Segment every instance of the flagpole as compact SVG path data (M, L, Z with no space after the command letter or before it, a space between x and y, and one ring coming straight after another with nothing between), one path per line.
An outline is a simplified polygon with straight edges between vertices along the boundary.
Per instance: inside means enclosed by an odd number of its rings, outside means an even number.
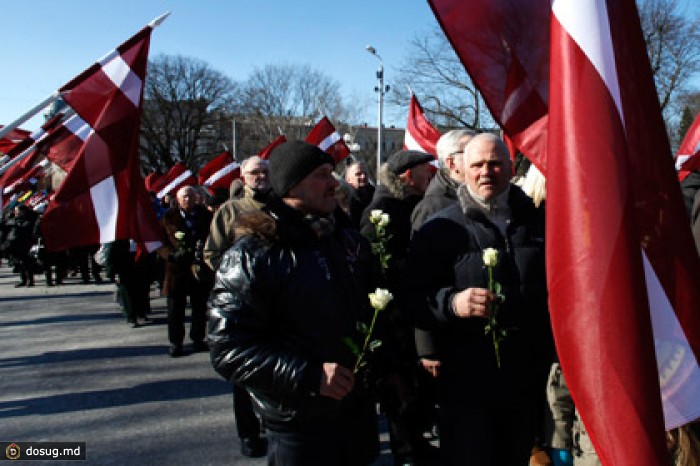
M153 29L158 26L166 19L170 16L171 13L170 10L151 21L151 22L147 25Z
M0 129L0 139L6 135L10 132L18 127L61 96L61 92L57 91L51 95L11 123Z
M36 149L36 144L34 144L28 148L19 155L15 157L0 168L0 175L4 174L6 171L15 165L20 162L25 158L33 151Z

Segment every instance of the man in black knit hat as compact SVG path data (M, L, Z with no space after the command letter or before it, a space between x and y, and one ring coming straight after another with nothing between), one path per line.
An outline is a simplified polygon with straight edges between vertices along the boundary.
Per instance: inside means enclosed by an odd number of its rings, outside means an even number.
M210 301L209 339L213 367L225 378L247 389L266 425L269 441L268 462L277 466L338 465L368 465L379 453L375 406L353 373L356 357L344 341L346 337L357 338L357 321L368 322L372 312L367 295L374 290L371 275L373 257L369 243L350 226L348 216L335 214L337 208L332 158L317 147L300 141L289 141L274 149L269 160L270 181L274 194L261 210L242 214L236 221L236 242L223 257L217 273Z

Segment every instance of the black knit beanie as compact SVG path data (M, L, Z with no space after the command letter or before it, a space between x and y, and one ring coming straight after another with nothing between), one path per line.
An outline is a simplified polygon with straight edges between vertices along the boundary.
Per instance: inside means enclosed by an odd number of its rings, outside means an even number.
M269 173L270 183L274 193L280 197L284 197L290 189L300 182L310 173L315 169L320 166L327 163L333 166L335 165L333 158L316 146L299 140L295 140L286 142L274 148L269 157Z

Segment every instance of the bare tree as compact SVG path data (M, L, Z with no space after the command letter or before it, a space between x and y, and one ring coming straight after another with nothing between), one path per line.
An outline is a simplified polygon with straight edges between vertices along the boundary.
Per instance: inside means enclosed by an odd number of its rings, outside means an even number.
M416 94L429 120L435 125L456 126L474 128L494 127L494 123L481 97L459 59L440 28L435 26L428 34L416 37L411 41L409 51L398 71L398 77L391 92L387 95L387 102L397 106L405 113L410 96L410 88Z
M303 139L316 121L324 115L334 122L349 121L358 110L343 101L340 84L320 71L312 69L309 65L287 64L269 64L253 71L243 85L242 100L235 110L248 124L241 127L242 131L239 135L241 149L245 153L255 153L281 133L290 138Z
M676 114L677 110L672 104L677 93L684 90L690 78L700 70L700 23L698 19L691 19L681 11L677 0L641 0L638 4L640 17L661 107L667 117L670 110Z
M197 169L206 161L221 150L221 132L216 130L216 126L220 124L220 110L233 107L238 87L230 79L200 60L182 56L160 55L149 62L148 74L145 89L145 97L141 128L141 159L145 169L163 171L179 161L184 163L191 169Z

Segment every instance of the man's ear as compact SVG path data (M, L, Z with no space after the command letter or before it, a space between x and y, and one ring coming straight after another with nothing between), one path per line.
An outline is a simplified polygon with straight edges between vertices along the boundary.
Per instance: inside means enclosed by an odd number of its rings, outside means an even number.
M398 177L401 183L405 185L411 184L412 180L412 174L411 169L408 169L400 175Z

